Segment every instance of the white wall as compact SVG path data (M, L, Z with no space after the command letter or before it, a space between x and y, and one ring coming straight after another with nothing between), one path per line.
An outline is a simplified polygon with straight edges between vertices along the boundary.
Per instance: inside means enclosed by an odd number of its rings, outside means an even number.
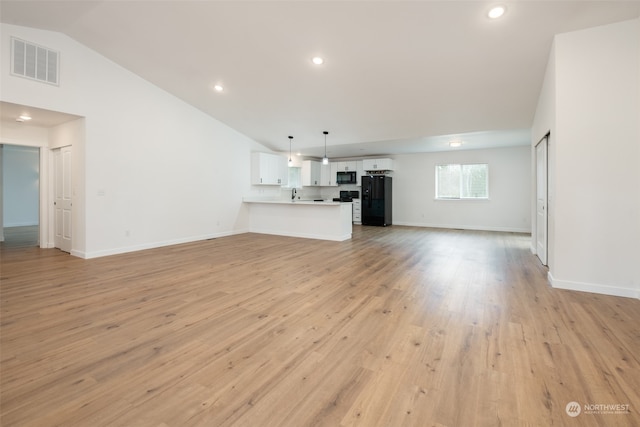
M243 232L248 229L247 209L241 204L242 197L250 188L250 150L264 147L62 34L58 33L2 24L2 63L9 64L10 39L12 35L61 52L60 87L49 85L9 75L9 67L1 67L2 101L69 113L84 117L84 136L74 143L74 233L77 216L83 226L73 240L73 254L84 257L93 257Z
M5 144L10 144L23 146L40 147L46 147L48 144L48 129L43 127L30 125L13 121L2 121L0 124L0 141Z
M638 124L640 113L640 19L558 35L555 40L555 68L547 73L555 73L555 128L550 130L555 135L553 173L555 196L553 217L554 221L553 258L549 273L553 286L557 287L640 298L640 193L638 184L640 180L640 129ZM545 101L546 107L540 105L535 128L542 126L544 110L550 106Z
M39 148L10 145L4 145L2 160L2 181L3 189L2 193L3 221L3 227L30 226L39 225Z
M529 233L531 229L530 194L531 188L531 152L528 146L507 148L470 150L400 155L394 156L393 191L393 223L399 225L523 232ZM489 200L435 200L435 165L445 163L487 163L489 167Z

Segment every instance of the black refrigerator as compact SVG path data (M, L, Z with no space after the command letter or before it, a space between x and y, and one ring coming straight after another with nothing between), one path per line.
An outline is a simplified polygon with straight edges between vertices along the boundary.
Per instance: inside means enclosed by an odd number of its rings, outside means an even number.
M392 224L392 178L387 176L377 175L371 176L362 176L361 184L362 196L361 205L362 225L387 226Z

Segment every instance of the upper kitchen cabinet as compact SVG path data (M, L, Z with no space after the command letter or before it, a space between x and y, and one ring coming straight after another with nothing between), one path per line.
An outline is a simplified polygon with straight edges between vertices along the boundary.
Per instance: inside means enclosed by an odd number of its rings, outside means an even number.
M337 171L342 172L347 172L356 171L357 169L357 161L339 161L341 162L337 162Z
M322 166L321 162L310 160L304 160L302 163L302 167L301 171L302 175L302 186L320 186L322 177L321 166Z
M393 171L393 160L389 158L382 158L380 159L363 159L363 171Z
M337 176L337 172L339 167L339 163L333 162L327 165L321 164L321 184L319 185L326 186L336 186L338 185L336 180Z
M253 152L251 159L251 183L255 185L286 185L288 180L288 171L286 165L286 160L282 155L258 152Z
M363 161L361 160L357 160L356 163L356 172L357 182L356 184L357 186L361 186L361 181L362 175L364 175Z

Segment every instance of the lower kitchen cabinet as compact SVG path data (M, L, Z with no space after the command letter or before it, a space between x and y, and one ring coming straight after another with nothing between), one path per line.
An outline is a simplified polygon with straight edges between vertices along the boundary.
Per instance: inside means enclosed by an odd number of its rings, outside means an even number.
M353 223L357 224L361 224L361 200L359 199L353 199L352 206L352 217Z

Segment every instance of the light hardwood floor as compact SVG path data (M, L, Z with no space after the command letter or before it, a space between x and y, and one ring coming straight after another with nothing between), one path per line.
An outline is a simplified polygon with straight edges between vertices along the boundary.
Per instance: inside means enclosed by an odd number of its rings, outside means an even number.
M1 247L1 343L0 424L4 426L295 426L639 426L640 422L640 300L551 289L546 280L547 271L530 252L530 236L518 234L397 227L355 227L352 241L336 242L247 234L85 261L55 250ZM583 404L629 404L623 414L582 413L575 418L567 416L566 405L573 401Z
M3 229L4 237L3 246L7 248L26 247L34 247L38 246L38 237L39 227L37 226L30 226L8 227Z

